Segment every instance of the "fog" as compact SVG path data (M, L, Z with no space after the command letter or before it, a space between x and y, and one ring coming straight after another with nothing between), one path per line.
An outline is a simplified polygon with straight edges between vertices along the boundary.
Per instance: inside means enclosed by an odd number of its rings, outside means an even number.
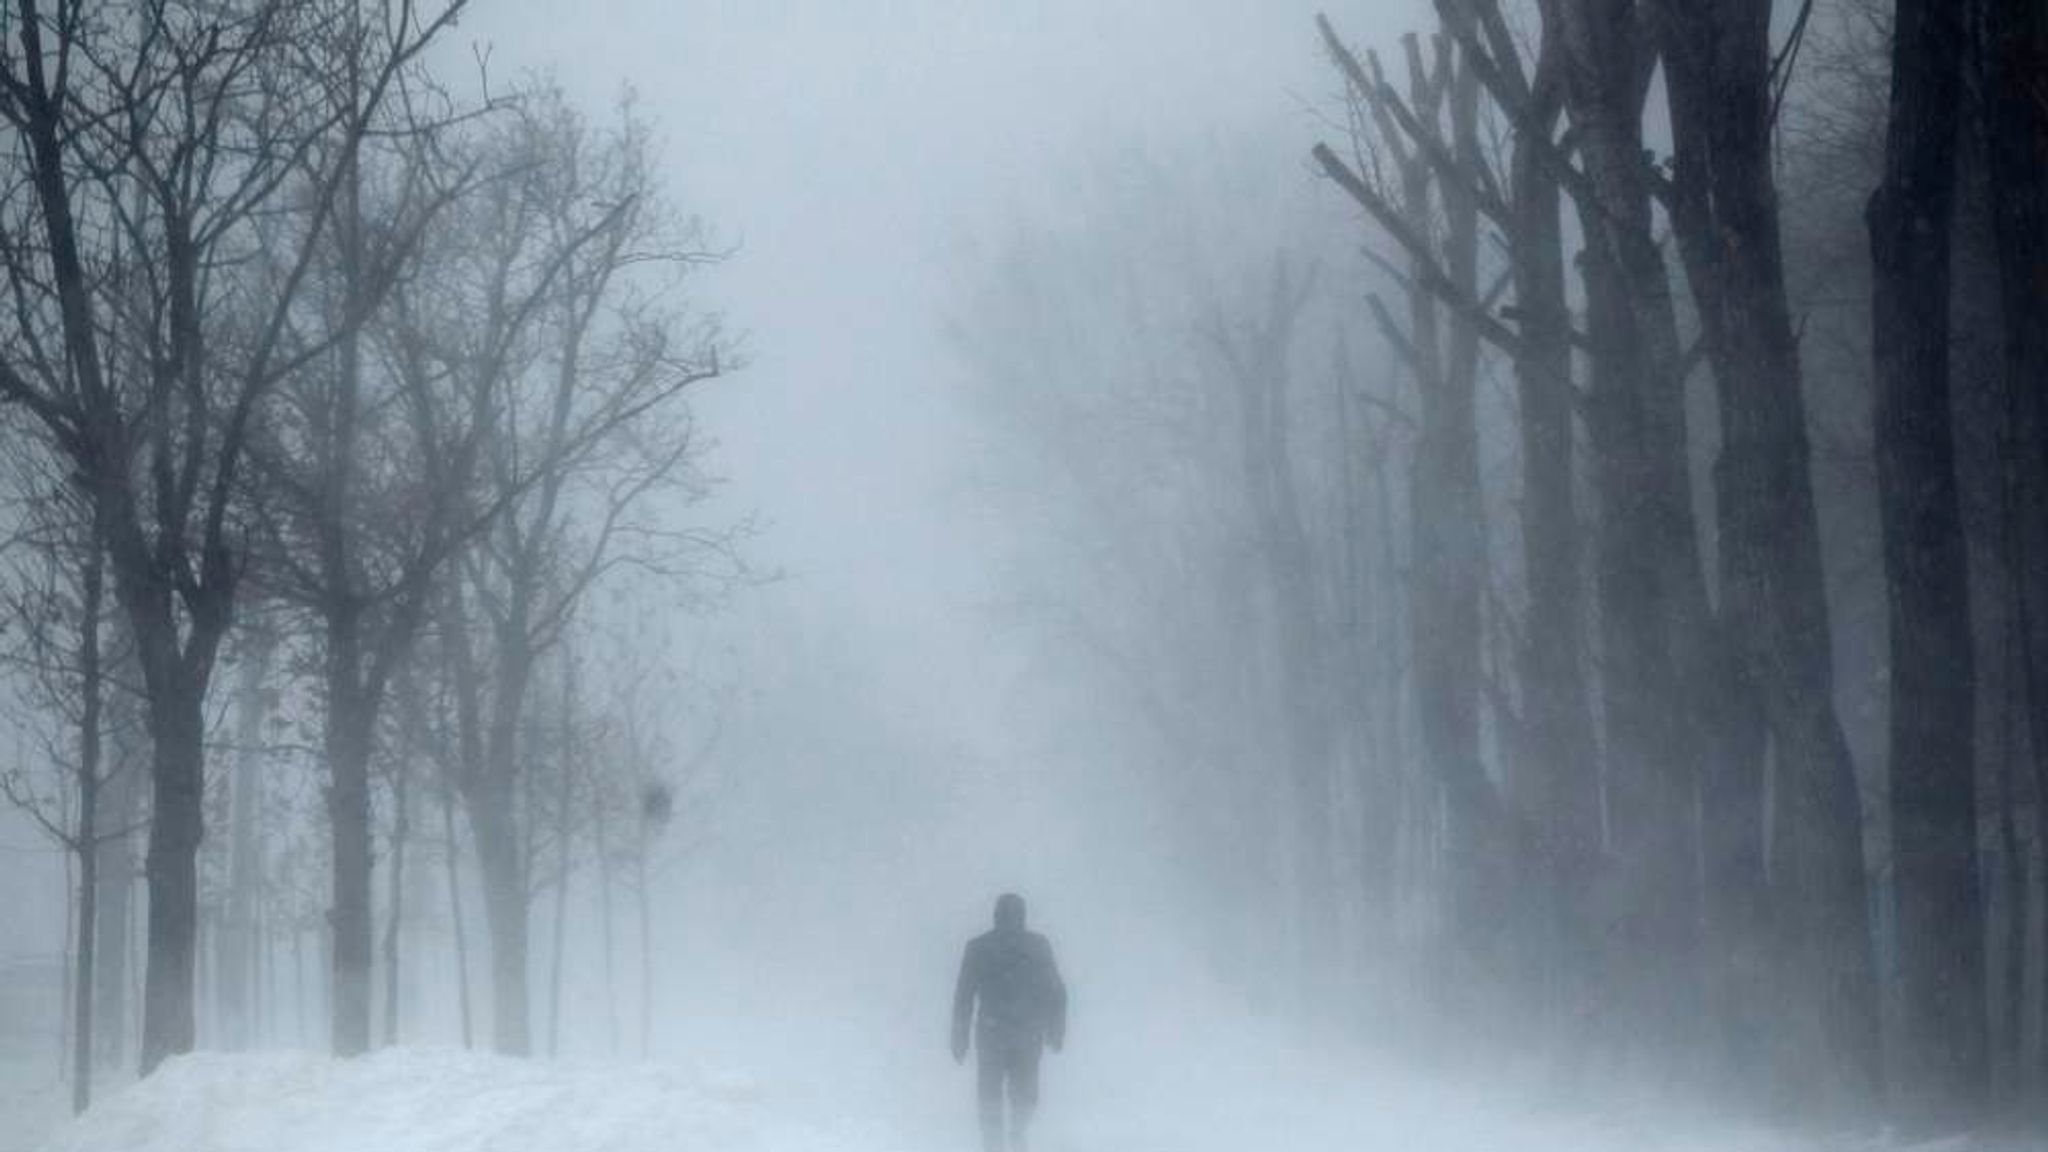
M748 553L771 579L681 632L731 668L743 700L718 751L731 772L709 845L678 868L676 965L689 972L698 951L734 966L720 993L801 1019L871 1014L876 1023L920 1030L938 1052L958 948L1005 888L1026 892L1088 990L1093 968L1119 969L1125 995L1148 995L1148 970L1173 983L1199 978L1160 831L1114 727L1071 732L1073 659L1044 660L1045 641L1004 605L1015 593L1016 499L990 490L1006 430L978 410L961 356L945 334L979 250L1006 240L1020 221L1068 218L1102 158L1271 134L1280 189L1312 183L1289 134L1306 130L1325 81L1310 38L1312 8L1286 13L1261 5L1044 5L1005 11L938 3L868 7L837 5L621 6L569 23L546 5L483 10L463 31L491 42L494 75L542 61L593 102L627 85L658 116L676 194L737 248L705 289L745 335L746 369L699 394L695 409L715 439L720 508L762 520ZM1367 17L1406 23L1419 6L1381 5ZM689 1002L692 980L675 979L674 995Z
M687 1054L699 1028L767 1063L819 1044L841 1065L800 1077L870 1085L869 1100L966 1125L968 1086L944 1060L945 1020L960 944L984 927L996 892L1020 890L1059 949L1076 997L1074 1072L1049 1071L1051 1097L1083 1091L1090 1076L1130 1085L1133 1072L1089 1051L1144 1057L1133 1030L1169 1043L1220 1044L1243 1010L1212 986L1145 780L1125 759L1130 734L1094 715L1078 733L1071 701L1086 653L1048 658L1037 624L1012 612L1019 510L991 459L1015 433L986 419L946 332L979 253L1023 221L1069 217L1101 158L1272 133L1280 188L1310 184L1288 135L1307 124L1319 69L1305 36L1310 14L1248 4L1040 5L1010 9L931 3L906 5L715 5L690 13L651 4L565 24L546 6L490 12L464 29L494 41L493 68L547 58L594 100L627 82L661 119L676 189L738 246L709 289L746 334L747 369L697 398L699 416L716 437L721 503L763 521L749 552L774 578L687 630L729 657L743 700L718 751L732 772L704 849L679 862L663 962L669 1050Z
M1931 425L1883 423L1885 270L1871 266L1864 200L1885 170L1889 3L1742 4L1771 28L1760 203L1727 207L1740 133L1709 134L1670 2L715 0L474 0L401 66L386 106L349 63L345 147L280 147L293 173L205 258L209 380L265 379L272 343L299 357L254 396L246 461L194 465L220 507L172 508L137 430L190 403L191 461L228 453L229 401L137 401L116 483L34 389L71 402L73 315L44 297L28 111L2 124L16 150L0 217L23 373L0 376L11 447L4 468L0 874L0 1147L156 1152L152 1131L243 1146L527 1147L505 1108L551 1098L636 1151L659 1115L726 1116L677 1147L973 1148L991 993L963 1060L955 982L1000 893L1021 893L1064 978L1066 1044L1045 1054L1035 1149L1869 1148L1950 1134L2029 1147L2041 1118L2048 823L2034 715L2030 497L2011 472L1989 179L1966 157L1955 266L1957 616L1945 649L1918 633L1882 470ZM118 172L72 161L109 365L172 364L124 271L157 252ZM173 684L197 683L205 767L184 958L144 900L166 884L142 847L167 833ZM142 550L104 517L122 483L154 495L172 654L152 664ZM105 729L123 826L73 850L80 723ZM85 887L122 896L99 920L97 1051L75 1061L77 905ZM78 714L67 631L105 614L109 696ZM334 1093L353 1075L364 1125L320 1132L311 1103L263 1112L265 1093ZM1907 675L1901 640L1962 661L1960 698ZM1927 714L1978 734L1938 754L1893 718ZM69 582L73 553L109 559L107 608ZM327 0L288 0L321 45L340 19ZM202 645L214 586L231 588L217 656ZM490 1048L534 1066L461 1063Z

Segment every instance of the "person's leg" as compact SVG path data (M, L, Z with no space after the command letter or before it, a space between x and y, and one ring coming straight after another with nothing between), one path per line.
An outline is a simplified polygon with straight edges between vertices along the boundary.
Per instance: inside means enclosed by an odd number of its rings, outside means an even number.
M977 1070L977 1099L984 1152L1004 1152L1003 1135L1003 1085L1005 1070L1004 1054L984 1035L976 1038Z
M1026 1152L1028 1128L1033 1118L1039 1097L1039 1068L1042 1049L1038 1042L1020 1042L1012 1051L1009 1062L1011 1152Z

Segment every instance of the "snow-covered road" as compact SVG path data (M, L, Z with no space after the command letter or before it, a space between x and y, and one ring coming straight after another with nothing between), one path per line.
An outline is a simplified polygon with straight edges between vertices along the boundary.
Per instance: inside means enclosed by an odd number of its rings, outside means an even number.
M784 1117L746 1080L662 1065L607 1065L516 1060L456 1050L390 1049L360 1060L338 1061L304 1053L198 1054L179 1059L58 1131L45 1146L51 1152L684 1152L695 1149L732 1149L738 1152L832 1152L875 1147L849 1133L835 1133Z
M48 1136L47 1152L973 1152L969 1076L930 1054L873 1046L868 1059L847 1059L848 1046L813 1036L796 1043L755 1033L776 1076L756 1078L681 1064L519 1060L448 1049L392 1049L350 1062L301 1053L199 1054L179 1059ZM1508 1106L1481 1094L1257 1043L1160 1045L1165 1036L1125 1034L1048 1064L1047 1105L1035 1144L1043 1152L1496 1152L1658 1152L1786 1152L1798 1145L1764 1135L1676 1122L1564 1116Z

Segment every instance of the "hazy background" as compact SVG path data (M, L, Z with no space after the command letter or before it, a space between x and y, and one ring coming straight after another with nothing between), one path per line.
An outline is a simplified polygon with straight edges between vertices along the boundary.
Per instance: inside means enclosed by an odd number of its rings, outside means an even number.
M719 749L732 771L710 835L666 897L667 1052L740 1049L758 1067L837 1040L848 1048L837 1074L884 1090L846 1095L934 1107L966 1129L968 1082L944 1062L943 1024L960 941L984 926L994 892L1019 888L1060 950L1074 991L1074 1053L1047 1073L1054 1102L1094 1078L1100 1091L1132 1096L1149 1027L1173 1050L1227 1049L1238 1008L1226 998L1188 995L1207 981L1173 906L1181 892L1113 733L1073 733L1030 626L1004 611L1014 507L986 491L990 430L970 404L942 325L979 251L1026 221L1062 221L1103 157L1200 151L1219 140L1262 140L1275 162L1274 184L1312 184L1303 151L1332 87L1306 4L1065 0L1015 5L926 0L909 3L602 3L567 14L547 3L482 4L461 32L489 44L493 74L547 66L592 107L629 86L661 127L674 197L738 248L699 288L746 335L747 369L699 392L695 410L718 444L710 466L729 480L708 515L758 513L764 526L749 555L780 578L678 631L733 666L742 701ZM1389 1L1335 13L1361 38L1421 25L1428 4ZM800 1078L829 1094L831 1073Z
M1131 755L1132 734L1073 699L1093 689L1061 675L1090 658L1017 613L1019 472L990 466L1008 433L975 404L945 321L965 306L961 288L1020 227L1061 228L1100 196L1100 170L1142 156L1193 183L1214 178L1219 166L1181 161L1227 152L1232 170L1265 171L1271 192L1344 222L1350 211L1308 171L1306 148L1328 130L1339 84L1314 38L1315 5L1260 0L667 2L480 0L444 51L508 85L531 71L551 72L594 116L628 91L658 128L669 196L735 250L696 282L699 299L744 335L745 368L698 387L693 404L723 486L688 515L712 522L758 518L746 557L764 579L713 609L647 621L674 644L681 668L728 693L709 754L716 783L658 886L657 1056L745 1066L835 1121L944 1139L970 1137L969 1078L946 1061L944 1028L958 950L1004 888L1022 891L1058 949L1074 995L1073 1050L1048 1066L1048 1148L1184 1145L1228 1115L1246 1132L1301 1131L1300 1146L1347 1146L1361 1036L1353 1034L1314 1061L1275 1040L1284 1027L1217 983L1164 816ZM61 953L60 866L11 812L0 812L0 860L22 929L0 938L7 962ZM576 897L564 1050L595 1055L607 1047L586 899ZM1327 7L1349 39L1387 49L1397 33L1429 25L1428 0L1360 0ZM408 1016L420 1042L451 1042L447 979L415 973ZM1338 306L1361 271L1349 247L1322 254ZM1201 242L1232 253L1270 242L1256 223L1237 236L1225 218ZM1406 1097L1437 1123L1472 1104ZM536 913L534 956L544 964L547 916Z
M825 944L918 957L917 987L938 1022L959 936L980 925L993 892L1010 883L1033 895L1047 921L1140 927L1172 920L1142 883L1157 847L1127 838L1112 745L1055 732L1058 686L1041 683L1018 627L999 608L1010 534L979 475L990 433L974 419L941 324L976 243L1003 236L1021 218L1057 218L1095 157L1253 135L1276 137L1277 155L1299 155L1327 77L1313 42L1312 5L1143 3L958 4L604 4L571 21L551 4L484 4L461 31L490 45L493 74L546 65L593 106L630 87L663 129L675 197L739 249L700 286L746 336L747 368L699 392L696 412L718 443L711 466L729 480L710 514L756 512L765 526L749 555L780 578L682 631L736 662L746 706L728 736L733 801L699 863L700 922L732 950L759 932L770 949ZM1427 4L1358 5L1354 28L1405 27ZM1276 180L1312 180L1298 162Z

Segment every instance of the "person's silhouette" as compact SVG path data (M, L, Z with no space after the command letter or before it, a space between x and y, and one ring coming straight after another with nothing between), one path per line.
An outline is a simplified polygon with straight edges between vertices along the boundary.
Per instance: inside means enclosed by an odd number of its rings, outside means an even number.
M1015 893L1005 893L995 902L994 929L969 941L963 956L955 992L952 1023L952 1051L956 1062L966 1059L971 1024L977 1058L977 1084L980 1121L985 1152L1005 1152L1004 1098L1007 1088L1009 1152L1024 1151L1027 1128L1038 1101L1040 1057L1045 1045L1059 1052L1065 1039L1067 994L1047 938L1025 929L1025 901Z

